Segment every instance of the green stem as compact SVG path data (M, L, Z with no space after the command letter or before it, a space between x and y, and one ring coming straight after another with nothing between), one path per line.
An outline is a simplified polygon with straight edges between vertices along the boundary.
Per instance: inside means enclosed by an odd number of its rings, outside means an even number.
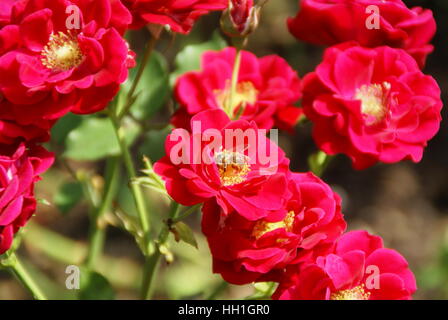
M239 75L240 68L241 62L241 50L240 48L236 48L236 53L234 65L232 74L231 85L231 89L228 103L225 110L228 115L232 120L234 116L234 110L233 110L235 95L236 97L238 87Z
M9 258L13 261L9 267L12 272L18 279L28 290L32 294L35 299L40 300L48 300L44 294L30 275L24 267L22 263L17 256L13 253Z
M151 286L162 254L160 250L160 247L166 244L169 234L169 226L166 222L162 228L159 235L157 243L157 247L155 251L151 256L146 259L143 276L143 281L141 294L142 298L146 300L151 298ZM179 204L173 201L172 203L169 215L169 220L176 220L179 210Z
M118 119L121 120L129 111L132 106L133 102L135 101L134 96L139 83L143 75L145 69L150 60L151 57L158 39L159 39L160 33L162 29L161 29L150 35L152 36L148 42L145 52L135 78L131 87L127 95L126 102L122 110L116 110L120 113L117 114Z
M197 211L200 208L201 204L196 205L189 208L177 217L178 218L173 219L173 223L175 223L181 221L185 219L193 213Z
M129 180L132 181L137 178L137 174L130 151L127 145L125 137L124 130L120 125L119 119L111 111L110 118L113 124L115 133L119 144L123 161L128 174ZM145 201L143 193L140 186L135 183L130 183L131 194L132 193L139 218L143 233L144 233L145 237L149 237L150 224ZM143 253L147 256L147 251Z
M135 99L134 95L145 69L148 64L156 43L159 38L162 28L158 28L155 32L151 34L151 38L147 45L143 59L131 88L128 93L126 102L123 108L119 108L117 104L110 110L109 115L115 130L114 130L119 144L123 161L129 177L129 181L133 181L137 178L137 174L130 151L127 145L125 137L124 130L121 126L121 120L129 111ZM134 183L130 183L130 187L139 218L142 230L145 236L149 238L150 224L145 201L143 193L140 186ZM143 253L146 257L148 250L149 245L147 245Z
M104 194L100 205L93 213L91 217L91 222L89 240L89 249L86 261L86 266L88 270L93 270L103 250L106 233L106 226L100 220L110 207L114 197L118 181L119 173L119 165L120 163L119 158L115 157L108 159L106 166L106 177L105 175L106 182Z

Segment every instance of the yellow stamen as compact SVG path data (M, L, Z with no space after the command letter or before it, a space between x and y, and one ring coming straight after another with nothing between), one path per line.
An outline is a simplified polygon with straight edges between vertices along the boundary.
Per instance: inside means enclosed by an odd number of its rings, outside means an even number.
M258 95L258 91L254 86L252 82L242 82L237 85L236 91L234 95L231 100L231 87L230 82L227 82L226 87L222 90L215 90L215 96L219 106L224 110L231 110L234 114L240 107L244 110L247 105L255 104L257 100Z
M376 123L383 119L387 111L387 106L388 102L389 94L391 87L390 83L386 82L381 83L383 84L379 84L363 85L357 90L354 98L361 101L361 112L366 115L374 117L375 121L373 122Z
M42 57L41 60L43 65L49 69L57 71L66 71L79 66L83 62L84 57L78 43L76 36L69 31L68 33L59 32L58 34L52 34L49 41L41 53Z
M263 235L274 230L282 228L285 228L287 232L292 232L294 226L295 214L293 211L289 211L291 212L288 212L284 220L277 222L258 221L255 225L252 232L252 236L256 238L257 239L261 238Z
M343 290L333 293L331 295L330 299L333 300L369 300L370 296L370 292L366 292L364 289L364 285L360 285L351 289Z

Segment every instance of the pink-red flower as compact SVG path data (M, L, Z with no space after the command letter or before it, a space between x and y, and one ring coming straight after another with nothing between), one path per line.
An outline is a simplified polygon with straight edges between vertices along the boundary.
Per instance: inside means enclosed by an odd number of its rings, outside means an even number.
M122 2L121 0L70 0L77 6L78 6L82 13L82 18L86 24L92 21L96 23L98 28L115 28L122 36L132 22L132 15L126 6Z
M29 125L41 121L51 121L60 117L70 111L83 114L96 112L106 107L118 91L120 84L126 80L128 71L133 59L126 42L120 34L131 20L130 14L120 1L100 0L29 0L14 2L9 23L0 30L0 41L3 45L0 50L0 94L2 98L0 105L2 116L9 120L14 119L18 124Z
M49 168L53 161L53 155L41 147L33 146L27 146L23 144L18 145L1 145L0 166L0 254L2 254L10 248L14 235L20 228L24 226L29 219L34 214L36 207L36 200L34 196L34 183L39 180L39 175Z
M301 96L300 89L300 81L296 72L289 66L285 60L275 55L267 56L259 59L250 52L242 51L241 64L237 86L234 94L231 93L232 86L231 82L236 52L234 48L227 48L221 51L210 51L203 54L202 61L202 70L188 73L178 79L175 89L175 95L180 107L172 119L172 123L178 127L188 128L191 116L205 110L214 109L226 110L235 116L241 115L239 119L254 120L260 128L270 129L274 126L289 130L294 126L301 115L303 110L294 106Z
M254 123L244 120L230 121L227 115L219 109L200 112L191 119L192 134L184 129L176 129L167 137L165 146L166 156L155 164L154 169L165 181L168 193L175 201L183 205L189 206L202 203L214 197L226 215L235 210L249 220L256 220L267 215L269 210L279 210L284 206L287 189L287 180L289 160L278 146L266 137L266 132L260 131Z
M366 231L354 231L346 234L339 239L333 253L317 258L316 262L300 266L290 273L283 281L272 298L288 300L407 300L412 298L412 294L416 291L416 283L415 278L404 257L394 250L384 248L382 238L368 234Z
M328 154L346 153L352 160L355 168L362 169L370 166L378 162L393 163L406 159L416 162L420 161L428 141L439 131L442 103L440 99L440 90L435 80L421 72L414 59L401 49L382 47L372 49L360 47L350 43L346 43L327 49L323 62L317 67L316 71L308 75L303 81L303 105L306 116L314 123L313 136L315 141L322 150Z
M421 67L424 66L427 55L432 52L433 46L429 44L436 31L436 24L431 11L417 7L410 9L400 0L392 0L386 1L378 0L303 0L300 3L300 10L295 18L289 19L288 24L290 32L299 39L319 45L333 45L347 41L357 41L360 45L369 47L388 46L404 49L416 59ZM379 10L378 25L373 28L369 25L375 22L373 15L376 11L365 10L374 6Z
M332 247L334 241L344 232L346 225L341 212L341 202L339 196L333 192L331 188L311 173L303 174L292 173L289 183L290 198L286 204L281 210L273 211L266 217L253 221L248 220L235 211L225 216L218 204L213 200L207 202L203 208L202 229L207 238L213 259L213 269L215 273L220 273L226 281L235 284L243 284L258 281L272 280L278 277L286 266L301 263L323 253L327 249Z
M185 34L190 32L195 22L202 16L212 11L217 11L224 10L228 5L228 0L143 0L123 0L134 16L131 28L140 28L147 24L168 25L172 31Z
M16 123L15 121L0 117L0 144L13 144L24 141L35 143L47 142L50 138L50 130L54 123L54 121L38 121L34 124L25 125ZM8 104L1 104L0 102L0 106L8 106ZM0 110L1 115L2 110Z

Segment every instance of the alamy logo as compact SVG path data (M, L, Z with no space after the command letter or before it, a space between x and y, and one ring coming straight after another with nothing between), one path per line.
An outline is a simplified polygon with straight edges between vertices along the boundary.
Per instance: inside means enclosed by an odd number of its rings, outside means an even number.
M365 282L366 288L371 290L374 289L380 289L380 270L378 266L374 265L369 265L368 267L367 265L365 272L368 276L366 278Z
M68 274L68 275L65 282L66 288L69 290L79 290L80 288L80 275L81 275L79 267L74 265L70 265L66 267L65 273Z
M81 29L80 11L78 7L74 5L67 6L65 13L69 15L66 20L66 26L67 30L71 30L75 29L77 30Z
M371 30L376 29L376 30L380 29L380 10L378 6L374 5L370 5L366 8L365 13L369 15L365 21L365 25L368 30Z

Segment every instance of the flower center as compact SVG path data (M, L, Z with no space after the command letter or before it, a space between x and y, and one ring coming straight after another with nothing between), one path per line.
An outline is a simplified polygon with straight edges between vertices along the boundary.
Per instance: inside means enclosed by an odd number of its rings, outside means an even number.
M231 110L234 114L240 107L244 110L246 106L252 104L256 103L258 95L258 91L254 86L252 82L242 82L237 85L236 92L232 97L231 92L231 84L228 80L225 87L223 90L215 90L215 96L219 106L225 110Z
M287 232L292 232L294 224L295 217L295 213L293 211L289 211L291 212L288 212L284 220L277 222L258 221L255 225L252 232L252 236L258 239L264 235L265 234L274 230L282 228L285 228Z
M333 300L369 300L370 296L370 292L366 292L364 289L364 285L360 285L351 289L343 290L333 293L331 295L330 299Z
M376 123L383 119L386 113L389 96L389 94L391 87L390 83L386 82L381 83L383 84L379 84L363 85L356 91L354 99L361 100L361 112L366 115L374 118L372 124Z
M246 156L238 152L232 152L225 150L220 152L215 155L215 162L217 165L220 177L221 183L225 186L230 186L238 184L244 182L248 173L250 172L249 158Z
M49 41L41 53L42 57L41 60L43 65L49 69L59 71L66 71L79 66L83 62L84 57L78 43L76 36L69 31L68 33L59 32L58 34L52 34Z

